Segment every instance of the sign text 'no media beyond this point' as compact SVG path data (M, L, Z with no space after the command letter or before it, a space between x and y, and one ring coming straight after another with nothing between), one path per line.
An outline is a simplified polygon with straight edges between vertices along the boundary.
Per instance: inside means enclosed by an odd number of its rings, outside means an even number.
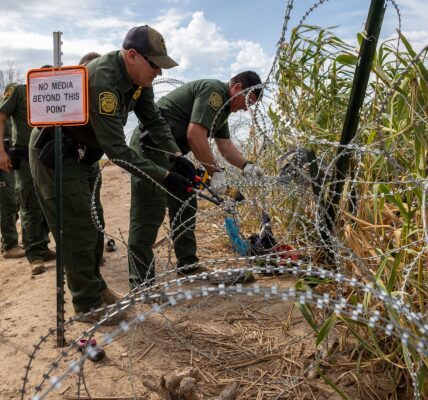
M33 126L56 125L78 125L85 124L88 119L88 110L87 93L88 89L87 78L87 71L85 67L77 66L79 67L65 67L58 70L47 69L30 70L27 75L27 90L28 118L29 124Z

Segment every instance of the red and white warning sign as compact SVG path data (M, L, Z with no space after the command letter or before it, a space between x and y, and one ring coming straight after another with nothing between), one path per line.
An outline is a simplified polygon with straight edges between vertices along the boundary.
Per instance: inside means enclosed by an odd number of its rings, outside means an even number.
M87 123L89 115L88 112L88 78L87 69L83 66L75 66L71 67L61 67L61 69L34 69L27 72L27 103L28 121L31 126L72 125L82 125Z

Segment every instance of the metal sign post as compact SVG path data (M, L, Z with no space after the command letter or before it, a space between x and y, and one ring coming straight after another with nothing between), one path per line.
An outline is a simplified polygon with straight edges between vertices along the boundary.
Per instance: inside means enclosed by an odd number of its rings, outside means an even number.
M53 32L54 54L54 67L29 70L27 74L27 116L29 125L36 127L54 127L55 149L55 219L56 229L54 233L56 242L56 295L57 347L65 347L64 326L64 276L63 253L63 219L62 176L63 168L62 141L62 126L79 126L87 124L89 117L88 94L88 70L83 66L62 66L61 58L62 32Z
M65 314L64 305L64 271L62 253L62 129L60 125L55 125L55 188L56 216L56 297L57 299L56 304L57 336L57 347L65 347L64 314ZM62 65L61 58L62 53L61 48L62 43L61 38L62 32L53 32L54 60L54 67L59 69Z

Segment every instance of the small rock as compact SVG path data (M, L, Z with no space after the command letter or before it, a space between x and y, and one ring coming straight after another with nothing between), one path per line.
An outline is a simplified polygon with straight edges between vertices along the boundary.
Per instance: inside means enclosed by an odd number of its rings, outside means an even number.
M320 375L317 369L316 365L312 364L310 364L308 368L309 369L307 373L307 378L311 379L315 379L319 377Z

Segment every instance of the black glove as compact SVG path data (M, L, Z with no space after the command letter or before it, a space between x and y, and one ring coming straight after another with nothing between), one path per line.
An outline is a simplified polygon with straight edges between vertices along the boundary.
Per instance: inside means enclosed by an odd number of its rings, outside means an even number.
M195 176L197 175L197 171L193 163L185 157L183 156L177 156L175 160L175 165L174 170L179 174L193 181Z
M192 190L192 185L190 181L181 175L177 173L173 172L170 172L163 180L162 182L167 189L168 191L173 192L188 193Z

